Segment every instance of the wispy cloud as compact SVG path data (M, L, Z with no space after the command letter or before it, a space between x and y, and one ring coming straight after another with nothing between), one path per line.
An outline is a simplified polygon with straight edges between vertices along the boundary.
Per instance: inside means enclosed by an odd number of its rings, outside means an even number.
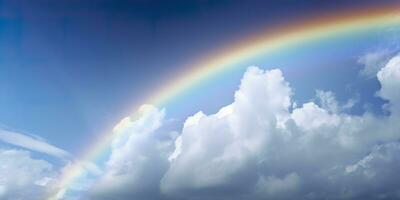
M45 141L35 137L30 136L20 133L17 132L0 129L0 141L10 144L28 149L34 151L39 152L63 159L70 159L71 157L70 153L66 151L48 143Z
M369 52L362 56L358 59L358 63L363 65L364 67L360 72L361 75L367 78L376 78L376 75L379 70L385 66L385 65L393 55L394 54L393 50L387 49L380 49L373 51Z

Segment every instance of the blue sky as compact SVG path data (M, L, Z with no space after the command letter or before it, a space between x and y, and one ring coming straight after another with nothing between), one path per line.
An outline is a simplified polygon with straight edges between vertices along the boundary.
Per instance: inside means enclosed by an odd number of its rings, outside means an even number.
M332 12L357 5L322 3L311 2L304 4L298 4L293 1L289 7L279 3L252 3L244 4L237 2L224 3L200 2L186 3L179 1L175 4L156 2L141 2L131 3L124 1L113 3L109 1L87 2L41 1L37 3L25 1L5 1L1 4L2 12L0 40L2 44L0 52L2 90L4 94L0 102L1 109L0 122L6 126L43 136L54 143L77 154L75 146L77 142L83 146L95 136L109 129L122 117L131 112L130 108L147 95L164 83L171 79L190 62L214 49L229 44L229 41L244 37L261 27L272 26L280 21L288 21L312 10L316 15L320 12ZM234 90L231 86L231 90L224 95L227 99ZM276 62L276 67L284 67L285 63ZM264 68L272 65L260 63ZM246 10L240 14L236 11L241 9ZM234 81L239 82L239 73ZM287 13L283 17L280 12Z
M21 149L29 151L33 156L20 152L13 153L27 159L43 159L61 169L70 159L77 159L97 137L109 131L125 117L135 112L135 105L146 103L142 101L163 85L174 79L195 60L213 51L267 27L272 29L277 25L340 11L390 4L396 1L344 1L332 2L310 1L301 3L297 1L244 2L236 1L106 1L22 1L0 1L0 124L5 136L9 136L7 130L20 135L18 141L38 142L54 153L43 152L35 146L24 146L2 139L0 147L4 149ZM372 78L361 74L362 69L372 61L362 61L366 56L383 52L379 61L386 62L398 53L399 41L399 29L358 34L304 45L273 54L258 56L237 64L239 67L225 73L223 77L219 76L195 86L189 91L175 99L166 107L166 119L178 120L172 126L162 125L161 130L174 129L180 135L185 120L199 111L209 115L216 113L224 106L234 102L233 93L237 91L248 66L257 66L262 69L280 68L294 93L293 99L299 106L310 101L317 101L316 90L332 91L339 105L344 106L351 99L357 103L349 108L343 108L342 113L360 117L367 111L378 117L391 116L382 106L388 103L388 98L377 95L383 81L376 78L376 72ZM105 163L100 163L98 167L103 168ZM117 147L110 152L119 152ZM130 197L120 195L121 199ZM289 174L288 179L295 177Z

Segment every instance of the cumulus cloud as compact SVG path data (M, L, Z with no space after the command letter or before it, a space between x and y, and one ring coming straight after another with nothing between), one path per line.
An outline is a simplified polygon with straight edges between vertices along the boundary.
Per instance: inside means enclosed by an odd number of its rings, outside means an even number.
M145 199L156 199L160 198L159 185L159 181L168 167L168 153L172 151L173 144L168 132L160 129L164 122L165 111L150 105L141 106L139 118L129 117L124 119L118 124L114 130L114 134L119 135L112 143L112 152L110 157L106 164L105 174L101 177L99 181L95 186L92 192L93 198L100 199L109 199L113 198L122 199L134 198Z
M23 134L16 132L4 130L0 129L0 140L6 143L8 143L16 146L25 148L31 150L43 153L60 158L64 159L71 158L70 154L64 150L52 145L41 139L33 137Z
M27 199L38 200L45 199L52 189L52 185L55 181L56 176L56 172L53 168L53 165L46 161L32 158L31 153L23 150L9 149L0 149L0 199L22 199Z
M398 55L391 59L385 67L380 70L377 74L377 77L380 82L382 86L381 90L378 93L379 96L385 99L389 100L390 111L395 112L395 114L399 114L400 110L400 92L399 94L400 88L400 55Z
M250 67L244 76L240 88L235 94L235 102L222 109L216 114L207 116L200 112L187 120L184 125L181 136L182 143L180 153L172 163L162 182L162 190L166 193L180 195L186 192L191 196L191 191L205 195L221 195L227 191L236 192L247 192L255 184L254 180L257 176L257 163L261 157L260 153L269 139L265 132L274 132L282 120L286 118L290 103L291 90L283 78L281 70L272 70L267 73L255 67Z
M106 165L105 174L94 187L95 199L124 199L128 198L157 199L171 198L176 199L356 199L391 199L400 198L398 169L400 165L399 149L400 111L400 56L395 56L376 73L381 86L376 95L389 101L385 107L391 114L384 116L376 116L372 113L366 112L361 115L353 115L343 111L349 107L349 103L339 103L331 91L317 91L315 100L293 107L292 95L293 91L280 70L262 70L256 67L249 67L243 77L239 88L235 93L234 102L220 109L217 113L209 115L199 112L187 118L178 137L172 137L163 128L165 111L146 105L139 118L128 117L122 121L114 131L122 136L116 138L112 146L112 153Z

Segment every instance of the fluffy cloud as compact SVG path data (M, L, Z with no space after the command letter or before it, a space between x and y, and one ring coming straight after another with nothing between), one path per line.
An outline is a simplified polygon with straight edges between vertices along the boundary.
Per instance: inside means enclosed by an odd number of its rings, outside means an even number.
M118 135L112 143L112 152L110 157L106 164L106 172L95 186L92 192L93 198L100 199L109 199L113 198L122 199L134 198L145 199L156 199L160 198L159 185L159 181L168 167L168 153L172 151L172 141L167 132L160 129L164 121L165 111L159 110L153 106L146 105L141 107L139 118L129 117L122 120L114 129L114 134Z
M376 74L382 88L376 93L382 98L388 100L388 104L383 108L389 111L389 115L379 116L367 112L361 115L354 115L346 113L349 103L342 104L337 102L332 92L316 91L316 100L305 103L301 107L292 108L292 90L279 69L263 71L256 67L250 67L244 75L239 88L235 93L235 98L233 103L222 108L215 114L209 115L199 112L186 119L179 137L171 137L163 128L165 111L147 105L138 119L131 117L124 119L114 131L122 136L116 138L112 147L112 153L106 167L106 173L95 187L95 199L123 198L132 197L147 199L179 198L186 199L352 199L387 199L400 198L398 169L400 165L399 151L400 109L400 56L395 56Z
M31 154L27 151L11 149L0 149L0 199L10 199L16 200L29 199L36 200L45 199L51 190L56 176L56 173L51 164L46 161L32 158Z
M281 71L273 70L266 73L255 67L250 67L244 76L240 88L235 94L235 102L220 110L218 114L207 116L200 112L187 120L183 128L180 138L182 142L180 153L172 162L169 170L162 181L162 188L165 193L181 195L187 191L191 196L191 191L205 195L217 195L232 191L240 193L249 191L255 183L254 181L257 177L257 163L262 157L261 153L266 143L271 139L267 132L276 132L277 127L288 115L290 100L291 90L283 78Z
M395 114L400 114L400 92L399 94L400 88L400 55L393 58L389 61L387 65L378 72L377 77L380 82L382 86L381 90L377 93L383 98L389 100L390 107L391 105L390 111L395 112Z

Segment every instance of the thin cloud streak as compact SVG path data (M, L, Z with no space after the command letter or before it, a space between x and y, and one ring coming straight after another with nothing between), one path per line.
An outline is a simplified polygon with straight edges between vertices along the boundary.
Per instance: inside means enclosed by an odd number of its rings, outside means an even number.
M71 154L64 150L57 147L46 142L27 135L11 131L3 130L0 129L0 141L2 141L6 143L20 147L26 148L26 149L42 153L59 158L63 159L68 160L72 158Z

